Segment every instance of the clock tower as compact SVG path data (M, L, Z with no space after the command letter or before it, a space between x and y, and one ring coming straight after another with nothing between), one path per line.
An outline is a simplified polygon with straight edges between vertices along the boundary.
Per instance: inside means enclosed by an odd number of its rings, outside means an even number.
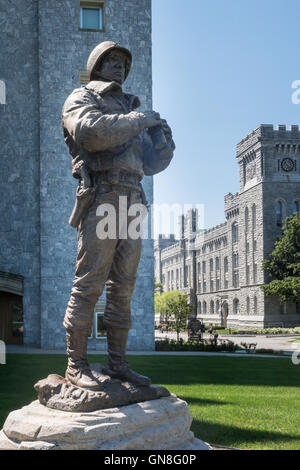
M282 233L283 222L286 217L291 215L295 212L299 212L300 204L300 133L297 125L292 125L288 130L285 125L280 125L275 129L270 125L260 125L258 128L237 144L237 160L240 166L240 182L239 203L241 231L245 234L239 245L241 265L246 268L241 273L241 282L248 285L246 273L250 273L250 278L254 284L260 285L266 282L266 274L261 270L262 261L267 258L273 250L275 241ZM264 300L264 310L266 316L278 316L278 325L282 314L282 306L274 299L267 296Z

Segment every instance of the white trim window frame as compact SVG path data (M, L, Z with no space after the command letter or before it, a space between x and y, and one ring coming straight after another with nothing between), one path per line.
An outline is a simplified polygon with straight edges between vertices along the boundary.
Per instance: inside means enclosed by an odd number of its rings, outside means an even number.
M96 6L84 5L80 5L80 29L85 30L89 30L93 31L97 30L102 31L104 26L103 21L103 5ZM84 9L97 10L98 10L98 27L96 28L87 28L84 24L84 20L83 11Z
M104 313L105 312L95 312L95 339L106 339L106 335L102 336L98 336L98 317L100 317L100 315L103 319Z

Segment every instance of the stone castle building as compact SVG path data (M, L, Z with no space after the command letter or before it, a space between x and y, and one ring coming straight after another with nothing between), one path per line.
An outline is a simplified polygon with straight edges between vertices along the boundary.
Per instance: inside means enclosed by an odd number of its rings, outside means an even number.
M195 208L179 218L180 231L179 240L175 241L173 236L169 239L161 236L155 242L155 274L157 282L162 282L164 291L177 289L189 295L190 302L195 306L194 314L206 323L221 324L231 326L259 327L276 326L291 326L300 324L300 304L281 304L276 298L266 297L259 287L266 282L266 276L261 268L263 260L271 253L276 239L281 233L283 220L287 216L300 211L300 133L297 125L288 130L283 125L274 130L272 125L262 125L238 143L236 156L240 171L240 191L235 194L228 193L225 197L225 222L204 232L197 229L197 213Z
M1 161L0 184L1 189L0 208L1 217L0 240L0 338L8 343L23 343L48 348L65 347L65 333L62 323L73 280L77 245L76 231L67 224L75 201L76 182L71 175L71 158L64 143L61 121L61 112L64 101L73 90L87 81L86 64L90 52L101 41L112 40L130 49L133 55L133 67L124 89L139 96L142 103L141 110L152 109L151 10L151 0L11 0L1 3L1 24L0 79L6 90L6 104L0 104ZM153 314L154 310L153 241L145 239L136 288L132 304L133 324L128 343L129 349L154 349ZM94 326L89 348L106 349L105 333L102 329L102 318L104 303L103 298L97 303ZM153 202L153 177L145 177L143 183L148 201Z

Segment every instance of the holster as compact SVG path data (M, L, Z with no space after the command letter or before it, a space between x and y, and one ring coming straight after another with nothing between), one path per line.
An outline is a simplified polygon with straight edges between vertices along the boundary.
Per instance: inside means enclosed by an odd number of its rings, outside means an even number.
M84 216L87 210L93 202L95 197L95 188L93 187L83 188L79 186L76 193L76 199L74 207L71 215L69 221L69 223L72 227L77 228L81 220Z

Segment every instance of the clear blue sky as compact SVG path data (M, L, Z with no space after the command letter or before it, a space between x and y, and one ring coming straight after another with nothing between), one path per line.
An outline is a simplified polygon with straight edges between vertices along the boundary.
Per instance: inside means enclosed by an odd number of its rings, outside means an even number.
M294 80L300 80L300 0L185 0L153 0L153 88L154 108L171 124L177 149L172 163L165 172L154 177L155 203L205 204L205 224L207 228L224 221L224 195L229 192L239 191L238 166L235 160L235 144L262 123L269 124L299 124L300 105L293 104L291 100L292 90L291 85Z

